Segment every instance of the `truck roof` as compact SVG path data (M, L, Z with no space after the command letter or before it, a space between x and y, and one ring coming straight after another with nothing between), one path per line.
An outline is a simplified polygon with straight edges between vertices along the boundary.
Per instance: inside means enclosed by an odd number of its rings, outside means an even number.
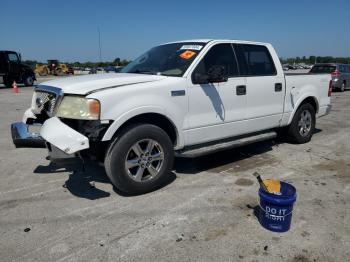
M18 53L16 51L2 50L0 50L0 53Z
M265 45L269 45L269 43L258 42L254 41L244 40L226 39L188 39L186 40L176 41L165 43L163 44L179 43L186 42L190 42L207 43L212 41L219 42L234 42L241 43L254 44Z

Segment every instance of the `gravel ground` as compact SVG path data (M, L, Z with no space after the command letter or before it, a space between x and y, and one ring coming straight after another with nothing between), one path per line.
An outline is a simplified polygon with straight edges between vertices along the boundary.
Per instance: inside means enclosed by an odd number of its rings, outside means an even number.
M46 159L46 149L15 149L11 140L9 128L11 122L20 120L31 100L32 88L22 87L19 94L12 94L10 89L0 88L0 103L2 107L0 118L0 170L0 261L282 261L346 261L350 254L350 117L350 92L334 93L332 98L333 110L330 115L318 119L316 133L309 144L295 145L279 141L269 141L196 159L176 159L175 169L168 184L155 192L139 196L128 197L115 192L108 180L102 167L89 163L87 171L82 173L80 166L72 166L66 169L51 165ZM253 213L252 207L256 206L258 186L252 174L256 170L266 178L275 178L290 181L297 189L298 197L294 210L291 230L285 233L273 233L262 228Z

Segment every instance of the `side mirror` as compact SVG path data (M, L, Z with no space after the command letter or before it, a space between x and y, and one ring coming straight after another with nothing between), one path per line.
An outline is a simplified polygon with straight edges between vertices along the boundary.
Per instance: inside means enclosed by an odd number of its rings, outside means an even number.
M218 65L212 65L214 66L210 67L207 73L208 77L208 82L213 83L223 82L227 82L228 78L226 74L226 71L224 66Z
M193 78L193 83L196 84L207 84L209 83L208 78L209 78L208 75L199 73L194 73Z
M17 54L19 55L19 62L23 61L22 60L21 53Z
M198 73L194 73L192 80L194 84L205 84L212 83L227 82L228 78L226 74L225 66L215 65L211 67L210 67L207 73L205 74Z

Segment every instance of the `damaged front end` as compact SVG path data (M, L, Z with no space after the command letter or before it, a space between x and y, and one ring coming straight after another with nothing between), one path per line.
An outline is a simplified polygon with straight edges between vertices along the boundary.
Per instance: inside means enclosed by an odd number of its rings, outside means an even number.
M100 158L100 155L104 153L103 143L101 143L101 138L106 130L109 126L110 122L97 120L72 119L63 117L59 117L57 113L58 109L64 98L61 89L49 86L39 86L34 91L31 107L25 113L22 122L16 122L11 125L11 130L13 142L16 147L47 147L49 154L49 159L53 161L63 159L75 158L83 152L89 151L89 155L95 155L95 159ZM40 130L37 132L31 132L33 126Z

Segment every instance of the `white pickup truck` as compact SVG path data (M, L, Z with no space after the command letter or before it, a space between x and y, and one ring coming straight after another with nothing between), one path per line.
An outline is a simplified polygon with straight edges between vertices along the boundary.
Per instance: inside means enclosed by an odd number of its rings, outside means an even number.
M13 123L11 127L13 142L18 147L46 146L51 160L87 155L104 162L106 173L115 187L127 193L136 194L148 192L157 188L166 178L172 169L174 156L193 157L268 139L275 138L278 129L284 128L289 138L296 143L304 143L310 141L315 128L316 117L328 114L330 110L331 77L323 74L285 75L276 52L270 44L235 40L189 40L158 45L136 59L123 69L121 73L82 76L65 78L42 83L35 88L31 107L25 112L22 122ZM39 133L28 132L29 125L42 125Z

